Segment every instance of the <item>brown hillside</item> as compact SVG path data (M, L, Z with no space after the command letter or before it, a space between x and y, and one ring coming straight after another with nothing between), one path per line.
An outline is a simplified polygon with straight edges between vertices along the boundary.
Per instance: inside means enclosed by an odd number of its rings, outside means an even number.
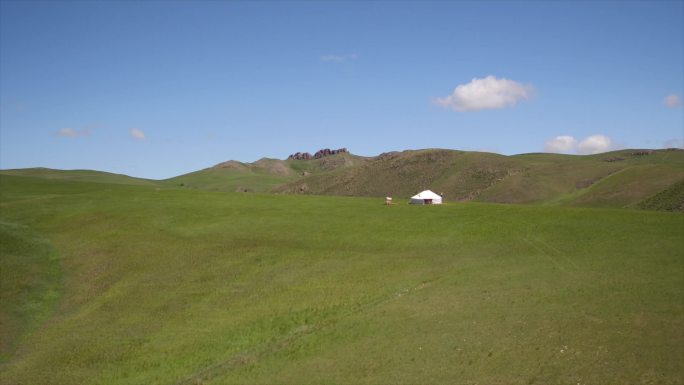
M366 160L356 167L349 167L307 176L276 187L272 191L282 193L364 196L393 196L405 198L425 189L430 189L443 195L446 201L465 201L472 200L503 203L538 203L565 204L582 206L625 207L643 200L659 192L684 177L684 152L663 150L624 150L603 154L584 156L539 153L510 156L488 153L459 151L439 149L429 149L386 153Z

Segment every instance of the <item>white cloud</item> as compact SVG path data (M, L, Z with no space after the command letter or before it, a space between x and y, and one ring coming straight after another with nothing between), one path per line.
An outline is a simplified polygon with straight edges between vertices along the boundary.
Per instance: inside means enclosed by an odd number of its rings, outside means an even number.
M358 54L327 54L329 55L324 55L320 57L321 60L327 62L335 62L340 63L349 60L354 60L358 58Z
M678 95L677 95L673 93L664 98L663 103L668 107L673 108L680 107L682 106L682 102Z
M145 140L145 136L144 132L139 129L135 128L131 128L133 129L130 129L130 134L134 139L139 140Z
M614 145L612 141L608 136L597 134L588 137L581 141L578 146L578 154L596 154L606 152L614 149Z
M462 84L457 86L452 94L445 97L435 99L434 103L460 112L487 109L498 109L514 105L523 100L530 99L534 94L534 87L530 85L525 85L515 81L503 78L497 78L490 75L483 79L475 78L466 84Z
M605 135L597 134L585 138L581 141L578 141L575 137L566 135L562 136L558 136L549 140L545 144L544 151L551 153L574 153L584 155L601 153L611 151L622 147L616 144L615 144L611 138Z
M79 130L71 128L60 128L56 133L56 135L63 137L72 137L70 138L82 137L90 135L90 131L89 129L85 129Z
M568 153L575 152L577 147L577 141L574 137L570 136L559 136L547 141L544 148L545 152L556 153Z

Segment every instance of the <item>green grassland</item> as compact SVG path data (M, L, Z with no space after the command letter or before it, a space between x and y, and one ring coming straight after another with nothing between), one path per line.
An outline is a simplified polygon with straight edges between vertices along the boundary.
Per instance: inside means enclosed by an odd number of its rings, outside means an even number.
M430 189L444 196L447 201L474 201L496 203L522 203L590 207L625 207L662 210L671 210L662 205L646 203L669 190L669 206L681 212L684 205L684 197L676 187L684 181L684 151L676 149L664 150L622 150L601 154L584 156L540 153L509 156L490 153L436 149L426 149L387 153L374 157L363 157L345 153L309 160L283 160L264 158L252 163L229 161L201 170L164 180L149 180L95 171L79 170L68 171L44 169L0 170L1 175L30 176L52 179L154 186L161 188L177 188L232 192L270 192L292 194L383 197L405 198L425 189Z
M402 203L390 206L372 198L231 193L0 175L1 305L3 356L0 384L341 384L414 383L477 384L684 384L684 216L680 213L553 206L463 203L418 207Z
M2 301L2 311L0 311L0 364L8 360L13 354L22 335L52 314L61 290L61 268L55 251L49 242L25 226L0 220L0 290Z

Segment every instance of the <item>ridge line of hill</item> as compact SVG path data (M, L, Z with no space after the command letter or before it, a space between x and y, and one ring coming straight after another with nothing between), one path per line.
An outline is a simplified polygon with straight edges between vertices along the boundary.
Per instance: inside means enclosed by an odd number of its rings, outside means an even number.
M508 156L494 153L440 149L424 149L386 152L373 157L357 156L345 149L333 150L323 149L317 158L306 158L291 156L286 160L263 158L251 163L231 160L197 171L162 180L153 180L91 170L53 170L45 168L2 170L0 174L78 181L237 192L269 192L273 193L383 197L387 196L408 197L421 190L430 189L443 195L446 201L474 201L504 203L540 203L558 205L601 207L627 207L646 208L658 206L641 202L667 190L668 207L681 207L684 199L679 189L674 187L684 179L684 151L680 149L646 150L642 149L627 149L592 155L574 155L539 153L520 154Z

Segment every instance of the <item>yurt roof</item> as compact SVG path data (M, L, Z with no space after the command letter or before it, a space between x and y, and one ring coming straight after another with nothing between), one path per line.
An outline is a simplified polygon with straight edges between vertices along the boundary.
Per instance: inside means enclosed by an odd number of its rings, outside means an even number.
M411 197L411 199L442 199L440 198L442 197L435 193L430 190L425 190Z

